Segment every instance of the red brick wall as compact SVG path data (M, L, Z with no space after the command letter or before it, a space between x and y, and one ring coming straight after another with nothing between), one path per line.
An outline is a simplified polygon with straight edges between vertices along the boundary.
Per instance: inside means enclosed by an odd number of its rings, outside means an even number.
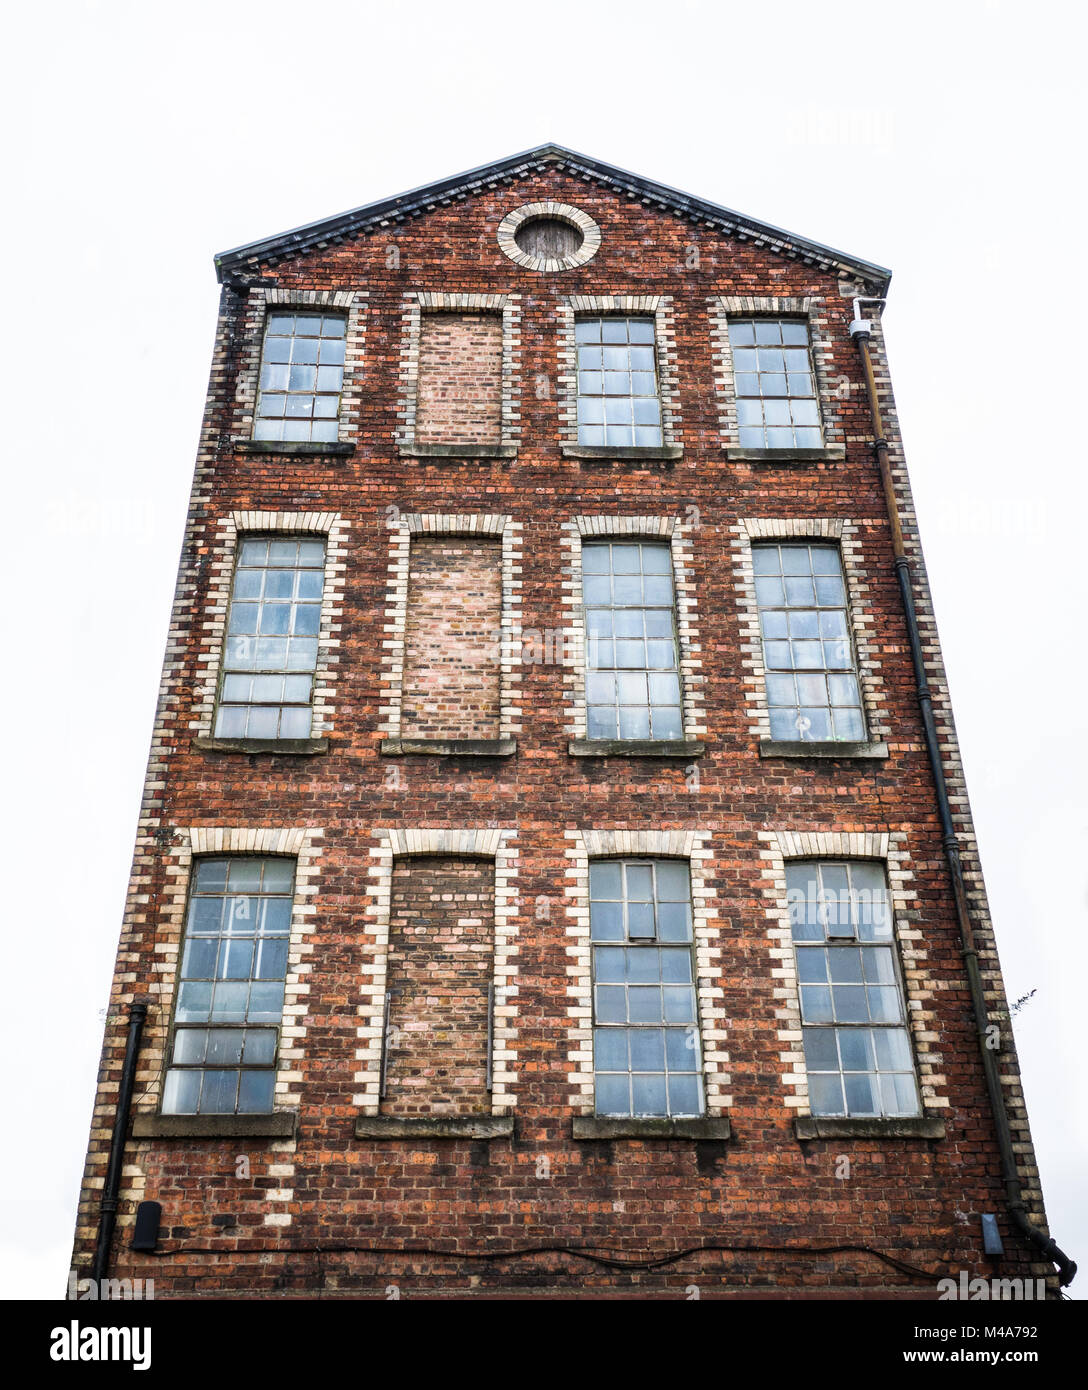
M422 314L416 428L416 441L420 444L478 443L497 444L501 442L501 406L502 320L500 314L429 312Z
M497 738L500 710L501 542L464 538L416 537L411 542L402 708L402 734L408 738Z
M175 655L166 689L107 1030L75 1258L88 1261L124 1049L126 1001L143 996L153 1005L137 1103L154 1104L172 989L155 946L174 883L167 858L181 826L321 826L324 830L309 969L307 1042L298 1061L299 1133L294 1146L258 1140L130 1141L123 1197L114 1263L117 1276L155 1277L157 1296L227 1289L247 1293L293 1288L379 1293L391 1281L411 1292L450 1288L613 1289L894 1289L931 1297L937 1274L996 1272L982 1255L978 1213L997 1212L1009 1255L1000 1273L1027 1275L1030 1257L1006 1223L994 1126L987 1103L877 471L862 377L835 274L653 209L557 170L531 174L384 230L261 268L263 282L296 290L368 288L364 401L352 456L294 458L234 451L238 357L230 332L243 322L244 300L226 290L190 525L182 558ZM709 728L697 783L673 761L569 758L565 672L553 663L523 668L526 718L513 759L383 757L379 726L391 508L413 512L505 511L524 524L524 626L544 631L562 626L560 524L573 514L698 515L692 557ZM727 1002L734 1139L728 1143L572 1140L563 892L571 827L702 828L710 831L709 909L723 929L720 966L710 980ZM376 951L369 877L374 826L517 827L518 1101L513 1141L356 1140L360 968ZM934 984L923 1005L949 1080L946 1139L797 1141L785 1097L775 961L768 956L760 829L904 831L916 888L909 924L923 933ZM194 750L189 723L207 649L203 628L217 519L244 508L339 510L351 526L331 750L320 758L252 757ZM760 758L746 711L741 629L731 559L732 528L744 517L853 517L863 549L891 727L886 762L782 762ZM824 296L847 456L842 462L768 467L723 459L707 303L716 294ZM395 447L406 291L519 293L522 297L521 446L517 463L403 458ZM649 292L674 296L683 458L674 464L578 462L560 455L556 375L559 296ZM511 208L546 198L582 206L602 227L603 247L585 267L555 275L522 272L497 249L495 227ZM563 1253L460 1262L457 1250L501 1252L524 1245L598 1246L643 1260L711 1242L727 1245L643 1274L608 1270ZM163 1236L157 1257L126 1248L137 1194L163 1202ZM895 1269L875 1253L819 1253L830 1244L868 1247L929 1273ZM443 1250L444 1254L367 1255L370 1246ZM981 929L982 971L997 970L990 934ZM322 1260L306 1252L325 1242L342 1250ZM236 1177L237 1156L248 1157L250 1177ZM1015 1054L1005 1052L1001 1071L1015 1076Z
M488 984L491 978L494 925L494 868L491 862L456 859L414 857L398 861L393 876L388 965L389 1029L383 1114L416 1115L461 1115L490 1113L490 1098L486 1088Z

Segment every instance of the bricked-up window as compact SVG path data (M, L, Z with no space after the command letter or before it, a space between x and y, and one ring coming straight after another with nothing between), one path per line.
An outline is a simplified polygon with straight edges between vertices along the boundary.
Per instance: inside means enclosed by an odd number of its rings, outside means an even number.
M421 536L412 538L410 550L401 723L403 737L435 739L497 739L500 725L501 679L502 553L500 541L477 536Z
M587 659L587 734L590 739L670 740L683 738L683 726L671 552L668 542L585 542L582 553Z
M489 1006L494 947L494 861L442 856L414 856L396 861L392 879L387 973L388 1015L382 1112L394 1115L468 1115L491 1112L488 1084Z
M292 536L254 536L241 539L229 612L222 684L215 728L216 736L261 739L308 738L311 731L314 670L316 666L325 559L325 540Z
M773 544L753 545L753 564L762 631L766 687L772 739L786 741L863 741L866 731L848 615L841 557L837 545Z
M663 442L660 401L655 360L654 318L579 317L575 323L578 358L578 443L590 446L660 446Z
M595 1110L602 1116L698 1116L704 1112L700 1052L693 970L692 923L689 870L686 862L673 860L600 860L590 863L591 935L593 945Z
M335 442L338 438L338 417L345 351L346 320L341 316L299 313L271 315L266 329L254 439L260 440L306 442Z
M419 375L415 435L417 445L502 444L502 389L503 321L499 313L424 312L420 324Z
M803 321L766 319L729 320L729 338L732 352L740 446L755 448L820 448L823 442L807 324Z
M163 1111L170 1114L269 1113L272 1107L278 1034L282 1016L295 862L284 858L231 857L199 859L193 873L169 1065L164 1088Z
M812 1114L829 1116L918 1116L920 1107L883 865L866 861L789 863L786 870L789 907L798 971L805 1056Z

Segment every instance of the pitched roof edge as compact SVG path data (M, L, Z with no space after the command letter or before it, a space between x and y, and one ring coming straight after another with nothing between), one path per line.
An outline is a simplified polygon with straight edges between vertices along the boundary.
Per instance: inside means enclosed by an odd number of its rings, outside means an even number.
M679 213L729 234L764 244L790 258L816 262L857 277L883 295L892 276L889 269L748 216L550 142L387 198L219 253L214 258L220 282L256 263L298 253L385 223L399 222L454 201L459 201L494 182L509 182L551 162L565 165L624 194Z

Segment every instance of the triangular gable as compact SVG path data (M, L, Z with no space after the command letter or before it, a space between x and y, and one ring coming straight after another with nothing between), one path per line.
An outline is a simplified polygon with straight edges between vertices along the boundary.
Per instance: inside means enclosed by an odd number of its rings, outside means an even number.
M361 207L220 253L214 258L220 281L228 281L260 264L330 245L352 235L394 225L519 178L557 168L654 207L682 215L699 224L821 270L832 270L858 280L879 295L885 294L892 273L888 269L584 155L551 143Z

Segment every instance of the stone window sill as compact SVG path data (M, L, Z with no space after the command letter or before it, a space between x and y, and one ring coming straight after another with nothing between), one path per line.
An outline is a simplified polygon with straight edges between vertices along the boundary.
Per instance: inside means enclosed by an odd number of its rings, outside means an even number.
M296 1133L298 1113L294 1111L278 1111L268 1114L238 1114L172 1115L157 1113L136 1114L132 1130L133 1138L292 1138Z
M814 1139L866 1138L885 1139L943 1139L945 1135L944 1121L938 1118L927 1117L879 1118L798 1116L794 1122L795 1135L799 1140Z
M569 755L575 757L608 757L671 758L698 758L704 755L705 746L700 740L623 740L601 739L578 739L569 741L568 748Z
M465 460L486 459L516 460L519 447L515 444L453 443L455 444L411 445L402 445L399 450L401 457L406 457Z
M592 461L624 461L653 460L672 461L682 459L684 451L681 445L649 446L588 446L563 444L560 449L563 457Z
M584 1117L576 1116L572 1123L572 1138L577 1139L599 1139L632 1138L665 1140L680 1139L725 1141L731 1138L731 1127L728 1119L715 1117L680 1119L642 1117L622 1118Z
M727 460L733 461L775 464L810 463L825 461L841 461L845 459L845 445L834 445L821 448L789 448L759 449L747 448L731 445L722 445Z
M191 746L195 751L296 756L313 756L328 752L330 740L326 737L305 739L240 739L205 737L198 737L191 740Z
M499 1139L512 1136L514 1131L514 1116L480 1116L419 1117L407 1116L365 1116L356 1118L354 1133L356 1138L385 1139Z
M267 454L309 457L318 457L322 456L341 457L353 454L356 449L353 443L340 441L308 442L271 441L235 438L230 442L234 451L243 454Z
M759 751L761 758L824 759L888 759L889 751L886 743L870 741L857 742L835 741L788 741L760 740Z
M513 738L485 739L445 739L389 738L381 741L380 750L383 755L425 755L455 757L506 757L517 753L517 741Z

